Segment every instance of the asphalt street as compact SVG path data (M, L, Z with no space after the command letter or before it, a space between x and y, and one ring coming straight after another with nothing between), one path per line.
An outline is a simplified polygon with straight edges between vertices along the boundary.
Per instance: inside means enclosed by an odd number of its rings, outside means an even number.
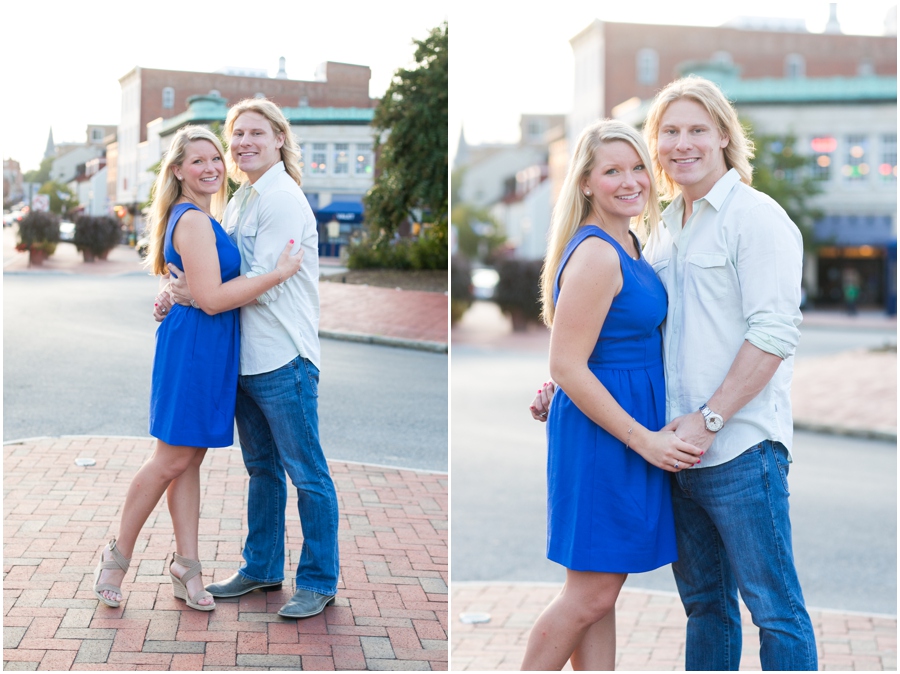
M453 477L452 504L452 581L478 581L563 582L565 570L545 558L546 516L546 444L543 425L532 421L527 408L534 391L547 376L546 355L495 351L471 347L456 347L452 354L451 473ZM789 477L795 555L807 603L813 607L896 615L897 588L897 471L896 444L799 432L795 434L794 458ZM820 329L805 331L798 359L867 345L871 339L878 346L891 336L852 332L841 336ZM669 566L654 572L629 576L628 587L676 591Z
M157 281L149 276L131 275L114 278L48 274L37 275L5 274L3 279L4 441L29 437L63 435L148 436L149 390L156 324L150 314ZM447 355L326 339L322 341L322 370L319 392L320 433L327 458L437 471L447 471Z

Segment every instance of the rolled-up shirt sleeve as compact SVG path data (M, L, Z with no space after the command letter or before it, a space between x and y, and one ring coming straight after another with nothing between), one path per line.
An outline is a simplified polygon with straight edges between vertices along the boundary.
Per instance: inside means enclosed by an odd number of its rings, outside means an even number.
M761 203L744 213L743 220L737 230L739 234L736 265L741 288L743 313L747 322L745 340L762 350L784 359L793 355L800 340L799 326L802 319L800 306L803 252L802 238L798 229L781 208L771 203Z
M306 214L296 196L286 191L276 191L260 197L257 215L257 227L253 248L252 259L248 260L249 268L246 274L249 277L257 276L274 270L279 257L289 241L293 239L295 243L294 249L298 249L303 238ZM281 282L258 297L257 303L267 305L277 300L284 293L284 286Z

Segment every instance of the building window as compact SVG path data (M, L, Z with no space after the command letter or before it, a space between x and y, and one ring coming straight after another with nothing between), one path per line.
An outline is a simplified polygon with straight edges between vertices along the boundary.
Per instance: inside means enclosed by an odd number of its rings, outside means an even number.
M344 175L349 174L349 143L335 143L334 148L334 174L340 174Z
M857 71L858 76L870 76L875 75L875 69L873 61L867 58L861 61L858 66Z
M638 51L637 56L637 80L639 84L646 85L651 85L656 84L658 78L659 60L658 53L652 49L646 48Z
M101 142L103 139L103 130L95 128L91 130L91 140L94 142Z
M266 97L266 95L262 92L258 92L254 94L254 98L257 99L265 99Z
M712 62L719 64L728 65L733 65L733 60L732 55L726 51L717 51L713 53L711 58Z
M300 107L309 107L309 101L308 96L301 96L298 103Z
M174 88L170 87L165 87L162 91L162 107L165 109L170 109L174 108L174 101L175 95Z
M883 181L896 182L897 178L897 135L895 133L882 135L881 140L881 162L879 166L879 173Z
M357 150L356 154L355 171L355 175L371 175L373 170L372 149L372 144L357 144L356 148Z
M312 143L312 149L310 167L311 174L322 175L327 173L326 157L327 147L327 143Z
M544 119L530 119L526 125L526 129L527 141L538 143L542 140L543 136L546 131L546 124Z
M847 181L854 182L865 180L869 172L868 157L868 138L864 135L848 135L846 138L846 157L842 172Z
M788 54L785 59L785 77L788 79L795 79L805 77L805 60L803 56L799 54Z
M813 157L812 170L812 179L819 181L830 181L834 154L837 148L837 140L833 136L827 135L821 135L816 137L812 138L810 145Z

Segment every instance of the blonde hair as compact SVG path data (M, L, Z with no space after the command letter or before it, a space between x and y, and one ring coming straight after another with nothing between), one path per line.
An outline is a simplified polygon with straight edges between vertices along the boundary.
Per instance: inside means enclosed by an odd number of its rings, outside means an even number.
M558 199L553 211L547 253L541 275L542 318L547 327L552 325L555 309L553 298L554 283L566 246L577 231L592 216L592 201L582 192L582 184L594 168L598 149L604 144L620 140L631 145L648 171L652 165L649 151L640 133L634 128L620 121L607 119L595 123L584 129L579 137ZM643 243L655 233L660 219L659 201L655 185L651 179L647 203L641 215L632 219L631 225Z
M212 143L224 161L226 154L217 136L207 128L194 125L183 126L175 135L171 145L162 158L160 169L151 191L152 202L146 212L150 240L146 264L155 275L168 275L164 251L165 237L171 208L183 195L182 183L176 178L172 168L183 164L190 143L203 140ZM223 179L220 188L213 196L211 202L211 213L218 221L221 217L227 200L227 181Z
M701 105L708 113L722 136L728 138L728 144L724 149L725 164L728 169L734 168L739 174L742 182L750 186L752 179L752 166L749 161L754 155L754 143L747 135L734 108L716 84L704 78L693 75L671 82L659 92L652 104L644 125L644 133L652 156L656 160L658 151L658 139L661 121L663 115L671 103L681 99L688 99ZM680 189L663 169L659 162L654 161L654 175L663 199L670 200L680 193Z
M280 108L274 103L266 99L251 99L242 100L230 108L226 118L225 127L225 134L230 144L235 122L240 115L246 112L254 112L260 114L268 120L275 135L283 134L284 141L280 149L281 157L286 171L297 184L301 186L301 172L300 165L301 155L300 148L293 134L289 123ZM241 171L229 154L228 159L229 173L234 180L241 182L248 180L247 174Z

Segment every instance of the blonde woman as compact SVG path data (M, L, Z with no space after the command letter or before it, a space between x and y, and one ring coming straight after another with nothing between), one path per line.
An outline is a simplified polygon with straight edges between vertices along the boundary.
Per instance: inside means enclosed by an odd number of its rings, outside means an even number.
M213 133L203 127L189 126L179 130L163 160L154 188L154 200L150 209L151 244L148 258L153 274L166 275L168 261L190 271L194 306L175 306L157 331L151 390L150 433L157 438L156 449L131 482L122 511L118 535L104 549L94 575L94 595L107 606L118 607L122 599L121 585L142 526L165 492L175 532L176 550L170 568L174 594L196 610L208 611L216 607L213 598L203 587L198 551L198 531L200 492L199 469L208 447L228 446L232 443L240 334L237 309L298 272L303 254L290 255L292 241L286 245L272 271L249 278L240 276L240 254L217 220L224 207L227 193L223 147Z
M699 464L701 450L660 429L665 423L665 396L660 325L666 315L666 292L642 254L636 228L646 237L653 236L660 216L648 149L637 130L623 123L606 119L582 131L556 208L542 278L543 318L551 329L550 372L559 387L548 417L548 558L568 568L565 586L532 627L522 668L528 670L560 670L569 659L576 670L613 670L615 662L615 601L628 573L650 571L677 559L669 483L666 471Z
M224 124L231 152L230 175L242 184L227 207L224 219L225 230L238 242L243 266L251 276L271 268L285 238L296 239L308 255L300 273L241 309L240 373L235 417L248 479L248 531L242 553L245 562L231 577L206 586L215 597L232 597L281 586L285 576L285 513L288 498L286 474L296 491L304 543L295 575L294 595L277 613L286 618L307 618L321 613L335 599L340 568L338 537L338 500L318 433L318 391L320 368L317 232L315 218L301 187L300 150L289 123L278 106L265 99L246 99L232 106ZM168 265L176 278L169 290L176 301L187 305L193 297L184 282L192 272Z

